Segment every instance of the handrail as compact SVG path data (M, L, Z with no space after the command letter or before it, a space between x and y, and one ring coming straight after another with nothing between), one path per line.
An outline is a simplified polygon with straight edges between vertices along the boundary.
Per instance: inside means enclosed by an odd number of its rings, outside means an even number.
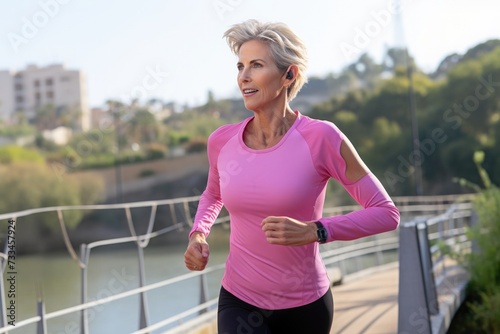
M326 266L330 267L334 264L339 264L346 260L361 256L382 253L388 251L396 251L398 247L397 237L395 237L389 234L387 235L382 234L375 237L375 240L364 242L355 241L351 242L346 242L344 246L339 247L333 250L326 250L321 253ZM196 306L183 312L183 316L175 315L150 326L134 332L133 334L144 334L163 327L159 325L166 325L171 324L176 321L179 322L186 317L193 314L200 309L200 306ZM383 268L383 266L392 262L379 261L377 256L377 262L374 267L378 267ZM355 271L350 272L351 275L357 272L364 270L365 268L356 267ZM218 299L213 299L212 301L216 301Z
M417 203L428 202L433 203L440 202L444 202L448 204L451 204L459 202L469 202L478 195L474 193L463 194L457 195L453 194L449 195L444 195L422 196L393 196L392 199L396 204L402 204L414 202Z
M445 213L429 218L418 218L408 223L401 225L400 230L399 270L398 321L398 333L445 334L450 324L451 319L465 297L465 287L467 283L467 274L454 264L450 264L438 243L443 243L450 246L457 246L459 251L470 251L464 246L468 242L465 232L475 223L475 219L470 202L452 204ZM438 286L443 283L447 284L443 290L451 292L451 302L445 303L439 297Z
M0 327L0 333L6 333L10 330L22 328L28 325L55 318L75 312L81 312L82 323L81 328L83 334L89 330L85 322L85 313L88 309L133 295L143 296L141 300L141 323L139 327L140 332L157 325L149 325L147 319L147 302L144 297L145 292L149 291L184 280L199 277L202 281L207 273L224 269L223 265L206 268L203 273L191 273L149 285L142 285L138 288L93 301L86 301L86 273L90 252L93 248L121 243L134 242L137 246L139 258L140 275L144 275L142 248L147 246L150 239L181 228L186 225L192 224L190 206L198 201L201 196L191 196L182 198L128 203L69 206L60 206L32 209L15 212L0 214L0 219L18 218L45 212L57 212L62 231L66 227L62 215L62 211L73 210L103 210L120 209L125 211L126 216L131 236L127 237L95 241L81 247L80 257L76 259L82 271L82 302L77 305L45 314L44 307L39 308L40 313L36 316L16 322L15 328L11 326ZM349 243L342 243L342 247L331 249L325 248L321 250L326 266L339 265L342 269L346 260L372 254L376 255L376 267L385 264L383 252L394 251L398 248L397 237L389 233L375 237L373 240L365 239ZM136 235L130 212L131 208L143 208L151 206L151 213L147 227L147 233L140 235ZM169 206L173 225L153 232L156 208L163 205ZM339 214L356 210L360 206L352 205L325 209L325 214L332 212ZM193 314L207 309L211 304L207 301L195 307L182 313ZM439 213L442 209L440 203L434 206L426 205L426 210L421 210L421 204L417 204L418 211ZM7 258L5 253L0 252L1 273L4 274L4 265ZM0 300L3 324L6 324L5 317L5 300ZM185 218L184 222L178 222L175 210L181 210ZM217 219L216 224L229 222L229 216L223 215ZM163 320L164 325L167 321L176 322L180 321L184 318L177 315L171 318ZM436 197L431 197L437 201L450 201L454 198L450 196ZM412 212L412 207L399 206L400 211ZM76 258L76 253L67 244L68 251L72 257ZM39 326L38 333L46 333L45 326ZM356 262L355 272L365 269ZM420 203L427 202L417 197L412 203ZM408 203L412 202L409 198L403 198ZM1 290L4 285L0 285Z
M14 217L18 218L24 216L40 213L53 212L59 210L92 210L115 209L135 208L146 207L150 207L154 205L160 206L162 205L183 203L190 202L197 202L201 196L197 195L198 196L183 197L172 199L145 201L110 204L79 205L67 206L58 206L38 208L29 209L8 213L0 214L0 221Z
M136 242L139 265L139 278L140 288L144 286L145 279L144 260L142 249L148 245L150 239L181 228L186 225L192 224L190 207L197 204L200 196L187 197L171 199L128 203L48 207L31 209L8 213L0 214L0 219L10 219L22 221L18 218L49 212L56 212L63 238L69 255L76 261L82 272L82 292L81 304L75 309L82 311L81 318L82 333L88 333L86 312L93 304L87 304L87 264L92 248L128 242ZM117 209L124 211L131 236L127 237L96 241L86 245L82 245L79 259L69 239L66 229L63 212L71 210L115 210ZM130 209L150 207L151 211L147 228L147 233L138 236L135 231ZM156 219L156 211L159 206L168 206L172 218L171 225L153 232ZM0 327L0 333L6 333L14 327L7 325L6 303L4 289L4 285L0 283ZM148 322L147 301L143 290L137 290L141 297L140 314L140 327L146 327ZM22 320L15 323L15 329L37 322L41 319L51 319L51 314L45 315L43 304L38 309L43 313L29 319ZM0 252L0 269L3 277L7 260L7 247L4 252ZM181 211L184 221L180 223L177 218L177 210ZM228 218L221 214L216 223L222 223ZM39 326L38 333L46 333L45 326Z
M185 197L171 199L145 201L109 204L80 205L68 206L58 206L38 208L29 209L13 212L0 214L0 221L14 217L20 217L39 213L52 212L59 210L90 210L113 209L117 209L147 207L154 205L162 206L163 205L190 202L196 202L200 199L200 195L195 196ZM430 202L446 202L452 203L458 199L467 202L474 198L475 194L463 194L459 195L447 195L425 196L397 196L391 197L398 208L406 203L417 202L415 203ZM347 205L333 208L344 208L349 211L359 207L356 205ZM328 211L328 208L324 210Z

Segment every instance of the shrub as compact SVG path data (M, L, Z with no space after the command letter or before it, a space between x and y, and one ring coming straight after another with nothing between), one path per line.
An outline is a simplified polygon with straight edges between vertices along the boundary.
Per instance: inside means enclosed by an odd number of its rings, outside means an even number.
M468 288L468 292L472 301L469 305L474 317L476 325L488 333L500 333L500 251L500 197L500 189L495 186L482 166L485 154L477 151L474 155L474 161L478 169L484 189L465 180L460 180L461 185L470 185L479 192L474 201L474 209L478 217L478 222L469 232L469 239L478 246L478 251L471 253L466 262L470 270L471 277Z
M494 287L495 291L492 291L488 294L484 292L480 293L480 302L471 304L470 306L476 322L480 325L482 330L486 333L496 334L500 333L500 319L499 315L500 305L500 289L497 283Z
M8 164L22 162L31 162L42 163L45 159L37 151L18 146L12 145L8 145L6 146L0 147L0 164Z
M108 153L100 153L98 154L90 155L84 159L83 158L82 162L77 168L85 169L98 168L110 167L116 164L116 158L114 154Z
M478 302L472 304L471 309L478 324L481 324L482 329L489 333L500 333L500 220L500 189L492 185L491 187L482 191L474 202L474 207L478 217L478 221L477 226L470 230L470 237L477 245L479 250L470 255L469 264L471 278L469 288L470 293L477 295Z
M168 145L172 147L176 146L181 145L187 142L191 139L191 135L187 133L183 132L175 131L170 131L166 133L165 140Z
M165 157L167 153L167 147L161 144L157 143L151 143L146 145L144 149L146 154L147 159L160 159Z
M195 138L191 140L186 144L186 152L188 153L192 153L203 152L207 150L207 139L201 138Z

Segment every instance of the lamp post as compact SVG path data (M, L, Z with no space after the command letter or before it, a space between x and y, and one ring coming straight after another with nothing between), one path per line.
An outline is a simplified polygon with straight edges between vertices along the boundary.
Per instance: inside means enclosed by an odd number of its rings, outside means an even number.
M118 203L123 202L122 179L120 156L120 134L121 130L120 123L120 106L114 103L110 103L110 110L112 114L114 119L115 131L115 141L116 145L115 160L115 172L116 202Z
M407 73L409 84L409 104L411 119L413 154L414 160L413 164L415 177L415 192L417 196L421 196L423 193L423 188L422 171L421 167L423 160L422 153L420 149L419 130L418 126L418 122L416 114L416 109L415 94L413 84L413 65L409 57L408 50L405 46L405 57L406 61Z

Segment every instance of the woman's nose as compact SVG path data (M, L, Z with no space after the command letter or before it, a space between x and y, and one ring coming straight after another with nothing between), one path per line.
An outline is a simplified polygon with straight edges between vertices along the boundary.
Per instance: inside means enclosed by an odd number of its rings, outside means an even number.
M244 69L239 72L238 79L241 82L246 82L250 81L249 72L245 69Z

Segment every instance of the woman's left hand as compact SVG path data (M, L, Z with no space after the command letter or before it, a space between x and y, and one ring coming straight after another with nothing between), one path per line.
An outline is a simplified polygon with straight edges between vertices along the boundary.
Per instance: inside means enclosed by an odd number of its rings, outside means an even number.
M303 222L292 218L281 216L269 216L262 221L261 225L266 237L267 241L271 244L298 246L309 244L317 241L317 234L316 232L317 228L315 224L311 222Z

